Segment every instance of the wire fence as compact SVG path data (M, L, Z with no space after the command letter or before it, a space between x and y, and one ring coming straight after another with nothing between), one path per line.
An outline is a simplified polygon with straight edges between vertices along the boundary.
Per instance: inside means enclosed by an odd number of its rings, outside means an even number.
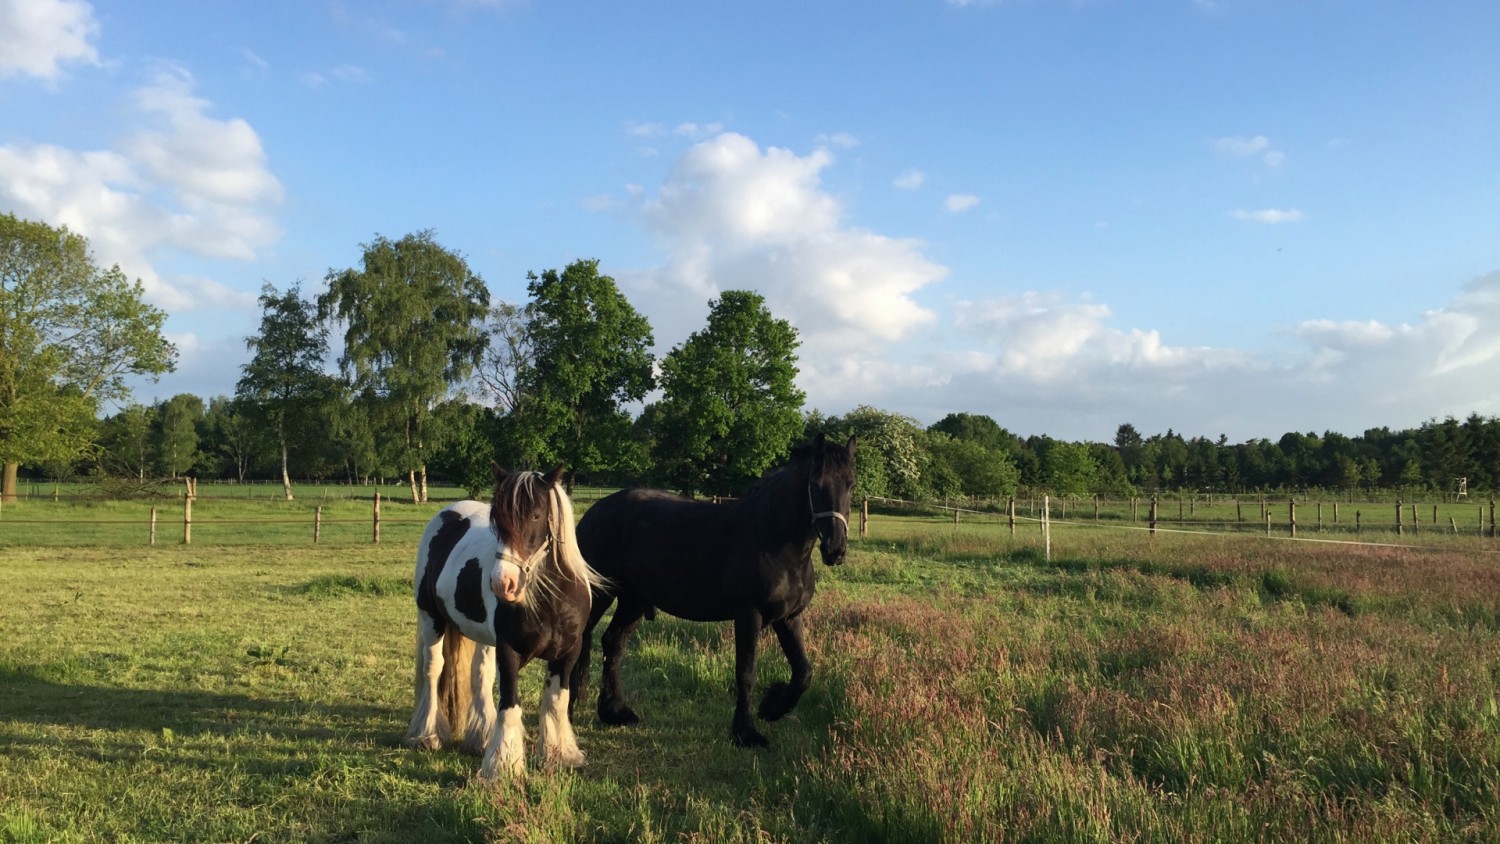
M945 502L923 502L873 496L862 500L858 533L865 538L881 510L950 515L955 528L965 522L994 525L1007 529L1014 538L1019 530L1040 530L1050 558L1051 532L1055 527L1127 531L1153 536L1160 534L1257 537L1271 540L1419 550L1449 550L1450 546L1422 546L1422 538L1461 537L1497 540L1496 505L1493 499L1481 504L1377 503L1354 509L1352 521L1346 510L1341 521L1340 502L1272 501L1266 499L1217 501L1217 510L1179 505L1175 521L1159 500L1054 500L1046 496L1025 501L1026 513L1021 512L1022 499L1009 498L999 507L972 508ZM1500 543L1488 543L1495 547L1469 546L1479 553L1500 553ZM1255 507L1247 518L1247 503Z

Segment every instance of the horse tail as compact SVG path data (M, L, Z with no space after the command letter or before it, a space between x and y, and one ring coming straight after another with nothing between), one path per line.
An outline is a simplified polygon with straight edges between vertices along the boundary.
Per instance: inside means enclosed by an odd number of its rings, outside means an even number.
M475 643L464 635L453 625L448 625L443 635L443 666L438 683L438 700L436 704L442 721L447 722L452 740L459 740L467 731L472 699L470 668L474 653Z
M559 557L559 567L566 570L589 587L591 592L602 591L611 585L609 580L590 566L582 555L577 539L574 513L570 498L559 484L553 487L553 523L556 527L556 544Z

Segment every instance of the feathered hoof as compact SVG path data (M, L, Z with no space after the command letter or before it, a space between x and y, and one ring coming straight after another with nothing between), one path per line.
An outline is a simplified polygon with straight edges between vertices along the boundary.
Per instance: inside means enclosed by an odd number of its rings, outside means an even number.
M752 727L737 727L731 730L732 741L737 746L751 748L762 748L769 747L769 740L757 730Z
M431 734L423 736L408 737L403 740L403 745L408 748L419 751L428 751L437 750L441 748L443 744L441 737L436 734Z
M758 715L762 720L771 721L779 720L790 712L795 706L797 697L792 694L790 685L784 682L776 682L767 688L761 700L758 710Z
M478 779L483 782L492 784L504 779L519 781L525 778L526 771L523 759L519 756L513 759L503 760L496 754L486 757L478 773Z
M580 749L573 747L555 749L536 759L537 766L544 770L571 769L579 769L586 765L586 756Z
M632 726L641 722L639 717L629 706L621 706L613 708L608 708L600 706L598 715L601 722L609 726Z

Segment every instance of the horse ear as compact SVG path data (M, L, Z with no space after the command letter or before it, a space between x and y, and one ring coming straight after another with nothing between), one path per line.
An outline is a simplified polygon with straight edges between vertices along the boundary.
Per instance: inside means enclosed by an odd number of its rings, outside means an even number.
M509 472L502 467L496 462L492 460L491 465L493 475L497 485L503 482L508 477Z
M546 482L550 485L555 485L559 484L563 476L564 470L564 464L559 462L555 467L545 478Z
M815 454L821 455L825 449L826 445L826 434L820 431L816 436L813 443L813 449Z
M855 435L851 435L848 440L845 446L850 458L853 459L856 449L857 439Z

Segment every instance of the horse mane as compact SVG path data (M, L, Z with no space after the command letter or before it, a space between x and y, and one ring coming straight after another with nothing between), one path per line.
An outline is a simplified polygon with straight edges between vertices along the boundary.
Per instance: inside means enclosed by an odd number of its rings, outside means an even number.
M501 534L501 519L528 512L536 505L539 496L547 495L547 538L550 546L546 564L533 569L534 582L528 585L521 603L528 611L535 612L542 603L559 595L563 579L580 582L591 590L608 584L608 580L590 567L582 555L577 542L574 511L569 497L559 483L548 483L541 472L514 472L505 477L496 487L491 509L492 527L498 538ZM509 510L502 509L502 501L509 504Z

